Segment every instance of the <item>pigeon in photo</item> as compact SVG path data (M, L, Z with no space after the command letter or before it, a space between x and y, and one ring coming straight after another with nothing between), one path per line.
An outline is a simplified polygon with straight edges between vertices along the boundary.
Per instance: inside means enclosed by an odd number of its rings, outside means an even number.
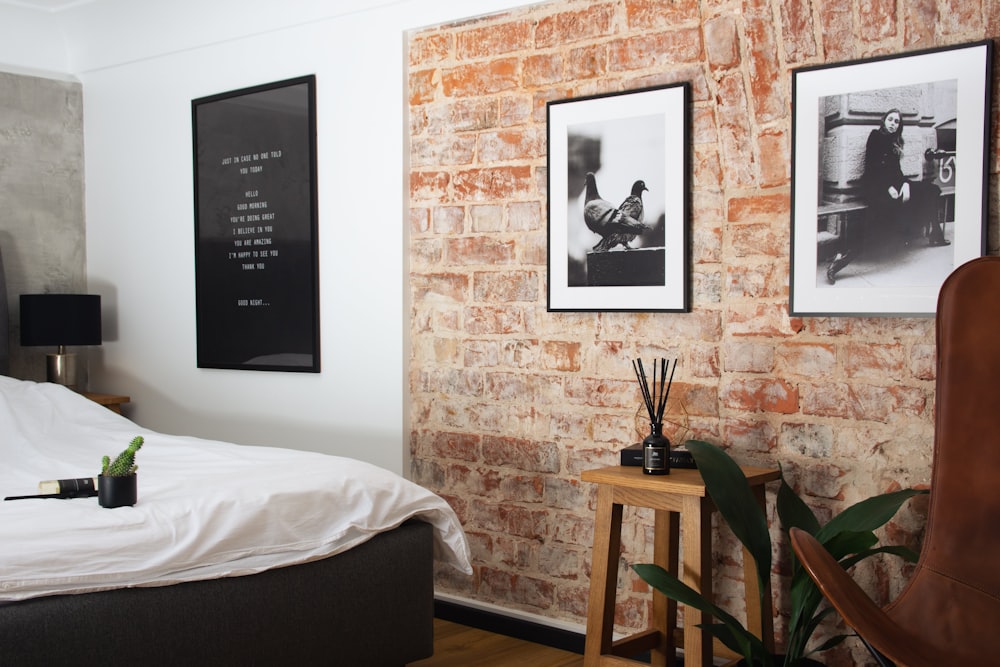
M632 187L630 194L618 208L623 214L644 224L644 208L642 198L642 191L649 191L643 180L636 180ZM604 250L610 250L622 244L626 249L630 249L630 243L636 238L637 234L613 234L604 238L599 245Z
M603 238L593 248L593 250L609 250L620 244L628 246L628 242L636 236L649 229L643 222L624 213L608 201L599 196L595 177L593 173L588 172L586 176L586 190L584 206L584 219L588 228Z

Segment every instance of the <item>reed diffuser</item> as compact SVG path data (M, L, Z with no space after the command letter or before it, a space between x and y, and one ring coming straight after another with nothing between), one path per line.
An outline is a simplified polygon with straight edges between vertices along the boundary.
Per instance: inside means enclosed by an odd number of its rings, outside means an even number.
M663 416L677 362L675 359L671 370L669 360L660 359L658 364L654 358L652 384L651 388L641 359L633 360L633 366L650 420L651 433L643 441L643 473L653 475L665 475L670 473L670 440L662 434ZM666 375L669 368L669 380Z

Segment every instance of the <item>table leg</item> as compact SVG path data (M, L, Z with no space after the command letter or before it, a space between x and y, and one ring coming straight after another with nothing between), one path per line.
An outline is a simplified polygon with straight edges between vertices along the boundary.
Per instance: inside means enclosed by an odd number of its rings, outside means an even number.
M621 538L622 506L613 502L613 487L602 485L598 487L594 529L594 535L584 662L584 667L597 667L600 663L602 654L611 653L612 644L617 583L618 563Z
M661 643L651 651L651 666L656 667L676 667L676 649L674 637L677 626L677 601L654 590L653 595L653 626L662 632ZM664 510L656 510L654 521L654 563L674 574L678 575L679 518L677 513Z
M711 532L711 514L706 505L709 501L699 497L690 496L683 499L682 516L684 541L682 581L701 593L708 599L712 600ZM685 604L684 613L684 644L685 666L690 667L697 665L708 667L712 666L712 637L708 630L701 630L698 625L712 622L711 616Z

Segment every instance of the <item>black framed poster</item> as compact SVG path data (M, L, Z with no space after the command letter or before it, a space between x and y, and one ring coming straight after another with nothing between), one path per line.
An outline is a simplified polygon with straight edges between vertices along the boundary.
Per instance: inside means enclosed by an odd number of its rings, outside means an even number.
M311 75L193 100L196 302L198 367L257 370L320 372L319 342L315 77Z

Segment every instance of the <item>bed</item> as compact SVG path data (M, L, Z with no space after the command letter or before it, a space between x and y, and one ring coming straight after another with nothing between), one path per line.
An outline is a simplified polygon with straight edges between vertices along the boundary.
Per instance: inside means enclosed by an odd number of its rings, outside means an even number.
M152 432L60 385L0 378L0 495L15 496L37 493L38 481L96 475L103 454L114 456L139 434L145 441L138 453L138 503L132 507L101 509L95 497L0 501L0 665L113 664L281 665L290 664L401 666L433 653L433 573L435 560L471 574L466 540L454 511L438 496L386 470L355 460L303 451L241 445Z

